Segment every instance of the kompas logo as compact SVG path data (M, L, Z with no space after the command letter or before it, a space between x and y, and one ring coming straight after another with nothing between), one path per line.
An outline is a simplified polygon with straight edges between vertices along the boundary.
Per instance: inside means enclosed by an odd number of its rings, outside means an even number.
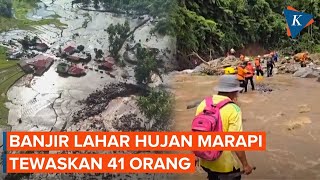
M309 26L314 23L313 16L313 15L301 12L300 12L292 7L288 5L287 9L284 10L284 14L286 19L287 25L287 35L293 37L291 38L296 38L299 33L306 27Z

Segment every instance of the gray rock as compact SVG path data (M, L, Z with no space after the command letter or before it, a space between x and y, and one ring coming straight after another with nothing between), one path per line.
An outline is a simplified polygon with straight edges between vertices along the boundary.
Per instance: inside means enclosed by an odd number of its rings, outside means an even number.
M201 73L203 69L203 67L201 66L197 66L193 71L193 73Z
M309 78L314 78L319 77L319 73L318 73L312 69L307 67L303 68L301 68L293 74L294 77Z
M289 63L291 64L287 64L285 67L285 73L294 73L299 70L300 66L301 65L297 64Z

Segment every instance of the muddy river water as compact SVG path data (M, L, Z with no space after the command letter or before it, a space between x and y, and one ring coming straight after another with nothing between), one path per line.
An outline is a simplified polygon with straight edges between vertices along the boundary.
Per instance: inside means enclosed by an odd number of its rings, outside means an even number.
M241 94L238 101L243 114L243 127L245 131L265 131L267 134L267 150L264 152L247 152L248 159L251 164L257 167L253 174L244 178L247 179L320 179L319 171L320 165L320 154L319 150L320 146L320 111L319 107L320 97L320 84L313 79L295 79L288 75L278 76L263 80L263 84L268 84L273 90L272 92L264 93L250 91L246 94ZM191 128L191 122L195 112L195 108L187 110L187 105L195 101L214 93L213 88L217 81L217 77L207 76L201 76L185 75L180 74L175 76L173 83L173 90L176 96L175 123L175 130L180 131L185 131ZM206 175L204 172L200 171L192 175L181 176L181 179L205 179Z

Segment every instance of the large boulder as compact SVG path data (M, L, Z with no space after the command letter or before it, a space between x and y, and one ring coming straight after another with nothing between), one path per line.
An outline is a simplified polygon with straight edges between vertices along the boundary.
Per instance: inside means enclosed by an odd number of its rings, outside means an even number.
M200 65L196 67L193 71L193 73L201 73L203 70L203 66Z
M306 67L305 68L301 68L293 74L294 77L309 78L314 78L319 77L319 73L312 69L313 68Z
M299 64L294 63L290 63L285 65L284 73L291 73L292 74L299 70L300 66Z

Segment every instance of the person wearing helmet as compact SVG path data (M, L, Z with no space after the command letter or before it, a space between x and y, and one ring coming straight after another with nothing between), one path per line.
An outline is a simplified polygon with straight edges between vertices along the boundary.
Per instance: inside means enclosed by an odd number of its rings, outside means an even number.
M235 54L235 50L233 48L230 50L230 54L233 55Z

